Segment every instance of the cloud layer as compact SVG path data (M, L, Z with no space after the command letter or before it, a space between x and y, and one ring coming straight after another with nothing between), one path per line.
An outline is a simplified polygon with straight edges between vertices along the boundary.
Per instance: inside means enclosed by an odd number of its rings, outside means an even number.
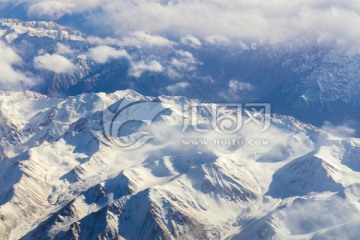
M34 84L33 80L25 74L19 70L14 67L14 66L22 64L22 60L20 56L12 49L4 43L0 41L0 84L1 89L8 90L19 90Z
M56 73L70 73L74 71L76 67L75 66L71 61L64 57L60 55L56 54L52 54L52 55L47 53L47 54L40 56L35 57L34 62L34 64L36 68L45 70L50 71Z
M129 73L130 76L137 77L137 78L141 76L144 72L150 72L159 73L163 71L164 71L164 67L157 61L155 60L153 60L148 62L144 61L135 62L131 62L131 67Z
M150 1L134 0L130 1L110 1L103 6L106 17L98 19L99 24L105 24L116 31L121 35L125 32L142 31L154 34L162 34L181 37L189 34L209 42L236 43L240 41L251 42L251 41L273 43L292 41L299 39L313 40L322 43L333 42L342 43L357 41L360 37L360 30L356 27L360 25L360 2L356 0L345 1L335 0L296 0L292 1L284 0L272 0L268 1L252 0L212 0L204 1L200 0L158 1L154 0Z
M173 45L174 43L168 40L168 39L158 35L154 35L148 34L142 31L136 31L131 33L130 32L129 36L124 37L119 43L119 44L127 46L144 47L169 47Z
M116 49L112 47L106 46L101 45L90 49L87 54L89 57L91 59L98 63L103 64L109 61L110 59L127 58L129 59L130 57L126 50L120 49Z
M191 0L132 0L126 1L104 0L77 0L73 1L67 0L62 1L52 0L28 0L31 4L27 14L33 18L45 16L55 19L67 13L87 12L96 10L97 14L88 19L96 28L109 29L109 33L114 33L119 36L129 36L126 40L129 44L140 45L144 42L170 44L167 40L158 37L152 38L144 33L183 38L184 44L190 44L195 47L200 45L196 38L204 42L215 43L237 44L241 42L280 43L297 40L316 41L320 43L336 43L341 44L358 43L360 38L360 1L356 0L345 1L341 0L271 0L267 1L257 0Z

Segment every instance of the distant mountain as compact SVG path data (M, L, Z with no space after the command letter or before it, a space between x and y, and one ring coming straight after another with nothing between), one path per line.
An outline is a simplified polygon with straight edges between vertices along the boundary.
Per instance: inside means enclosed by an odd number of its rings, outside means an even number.
M200 101L177 97L145 97L133 91L127 90L110 94L92 93L63 98L52 98L33 92L0 92L1 110L0 114L1 158L0 177L2 184L0 191L0 239L7 239L184 239L196 238L209 239L288 239L292 238L311 239L328 239L334 236L343 239L355 239L359 234L359 218L360 166L357 160L360 156L360 140L353 138L340 138L286 116L273 115L271 128L262 133L255 125L244 125L238 134L227 134L215 132L200 133L190 129L183 131L182 112L183 104L196 105ZM150 130L155 137L134 151L122 148L117 142L102 137L109 120L115 124L127 119L147 120L158 114ZM138 125L125 124L120 126L117 133L143 133L147 130ZM204 121L210 120L205 108L195 118ZM243 139L242 144L229 144L230 139ZM224 140L224 144L216 144L215 139ZM121 112L117 113L121 106L125 106ZM250 143L257 140L258 144Z
M360 54L356 34L350 24L341 29L343 24L356 23L357 12L348 10L356 3L312 3L281 6L251 4L241 1L222 8L219 1L198 1L193 13L204 11L206 16L189 31L176 19L170 23L160 15L153 21L170 26L153 30L158 26L134 26L125 20L133 18L146 25L150 15L124 19L121 11L108 11L113 8L134 10L130 17L157 8L177 17L193 8L189 1L133 1L127 6L120 1L62 1L0 0L0 240L67 239L291 239L359 239L360 233L360 96ZM246 27L248 20L244 19L244 25L224 26L247 12L256 22ZM217 27L210 31L202 27L217 14L226 33ZM288 24L280 24L282 19L288 19L299 8L303 9ZM285 26L300 25L289 31L289 37L278 36L288 32ZM321 18L318 29L309 26ZM342 21L338 19L345 14L350 15ZM196 33L196 29L203 29L204 33Z
M28 2L14 0L12 1L7 1L3 3L0 3L0 8L1 12L0 17L5 18L13 18L22 20L26 21L29 20L28 15L27 17L27 12L30 5Z
M274 112L297 117L303 121L320 126L325 120L335 123L356 122L360 107L358 94L360 85L358 75L359 55L350 51L352 49L335 50L313 44L297 43L290 47L253 45L253 48L224 47L204 44L201 48L197 49L178 43L174 45L145 47L122 46L132 57L132 62L124 58L113 58L104 63L97 62L89 57L88 50L99 45L108 44L116 50L122 45L118 39L108 43L98 40L71 27L62 26L54 22L40 21L24 22L12 19L0 19L0 39L16 49L26 64L18 67L23 71L30 72L41 80L31 89L50 96L69 96L87 92L110 92L129 88L146 95L182 95L214 102L248 102L252 101L272 103ZM60 43L71 49L65 56L76 66L76 70L69 73L56 73L34 68L34 58L48 53L56 54ZM143 69L139 76L130 75L134 64L148 64L152 61L157 61L162 67L161 71L154 72ZM183 64L182 74L176 77L172 76L174 69L174 60ZM178 52L185 52L191 54L192 59L182 59Z

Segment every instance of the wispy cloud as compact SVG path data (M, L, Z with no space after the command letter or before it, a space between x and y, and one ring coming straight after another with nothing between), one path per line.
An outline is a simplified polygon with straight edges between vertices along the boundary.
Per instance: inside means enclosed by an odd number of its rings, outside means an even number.
M148 34L142 31L135 31L137 32L133 32L128 36L124 37L119 43L125 46L146 47L168 47L173 45L174 43L169 40L168 39L158 35L154 35Z
M249 42L254 41L261 43L284 43L300 39L322 43L353 44L359 42L360 34L358 27L360 23L360 2L356 0L343 1L339 0L296 0L292 1L284 0L271 0L267 1L255 0L210 0L206 1L200 0L180 0L174 1L152 0L147 1L139 0L120 1L110 0L77 0L73 1L67 0L62 1L24 0L31 3L28 13L30 17L35 17L47 16L52 19L56 19L67 13L77 13L97 9L97 16L87 21L95 26L109 29L109 33L123 37L125 42L138 45L144 43L167 45L172 43L156 36L171 36L180 39L186 36L193 36L204 42L214 44L237 44L241 41ZM188 37L183 40L189 43L193 40Z
M326 121L322 127L321 126L320 132L323 134L320 136L329 136L345 138L352 137L356 132L356 130L350 126L354 124L350 122L348 122L348 123L336 126L335 126L329 122Z
M143 31L154 34L176 35L181 37L190 34L213 43L226 42L236 44L241 40L274 43L285 42L300 39L313 40L321 43L332 42L340 43L353 41L357 42L360 36L360 31L356 30L360 22L360 2L353 0L349 1L331 0L302 1L272 0L268 1L252 0L231 0L227 1L215 0L203 1L199 0L189 1L184 0L176 1L165 1L155 0L149 1L134 0L130 1L113 1L103 5L104 17L96 20L99 24L107 24L110 28L114 26L119 34L136 31Z
M12 49L0 40L0 67L1 71L0 76L0 85L1 89L8 90L17 90L25 88L34 85L35 81L15 67L23 64L22 58Z
M115 0L74 0L76 1L70 0L61 0L63 1L55 0L24 0L19 2L27 2L31 4L27 12L30 17L48 17L54 19L59 18L68 13L77 13L94 9L99 7L103 4L111 2ZM4 2L10 2L10 0L4 0Z
M248 90L250 90L254 87L251 84L238 81L234 79L231 79L229 82L229 90L234 93L241 91Z
M111 59L114 59L125 58L129 59L130 57L126 50L122 49L118 49L108 46L97 46L95 47L90 49L87 54L89 58L93 60L98 63L103 64L107 62Z
M47 53L47 54L40 56L35 57L34 60L34 65L36 68L45 70L50 71L56 73L70 73L74 71L76 67L75 66L72 62L65 57L57 54L52 54L52 55Z
M61 43L57 43L56 48L56 53L60 55L71 55L75 53L75 50L71 49L72 48L66 45Z
M200 48L202 45L201 41L196 37L192 35L187 35L183 37L180 40L181 43L185 45L187 45L194 48Z
M148 62L141 60L143 61L135 62L131 61L131 67L129 71L129 75L135 77L139 77L145 72L152 72L159 73L164 71L164 68L158 61L154 60Z
M183 75L196 70L198 65L201 65L202 63L194 57L192 53L187 51L181 50L179 50L175 52L175 57L173 57L170 61L167 71L168 76L172 78L179 78L183 76Z
M204 37L204 41L208 44L215 45L226 45L231 43L231 42L226 36L218 34L213 34L215 35L209 35Z
M173 94L180 90L182 90L187 88L191 85L187 82L179 82L174 84L173 84L166 87L166 90L172 93Z
M69 2L53 1L42 1L35 3L29 7L28 11L28 15L31 16L37 17L50 16L56 18L60 17L68 13L69 13L73 12L76 7L77 6L73 3Z

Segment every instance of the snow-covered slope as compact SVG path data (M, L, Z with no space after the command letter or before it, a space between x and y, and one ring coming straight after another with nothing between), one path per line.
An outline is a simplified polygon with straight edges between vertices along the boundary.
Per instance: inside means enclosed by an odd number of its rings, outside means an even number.
M53 22L39 21L32 21L26 22L14 19L0 18L0 28L3 29L0 37L1 37L9 43L10 43L20 38L32 38L30 37L38 38L42 38L47 37L55 40L68 41L84 41L83 37L81 32L68 28L59 25Z
M360 193L360 140L355 138L340 138L289 117L273 115L271 128L261 133L256 125L245 125L238 133L226 134L213 131L201 133L190 128L183 132L182 109L184 104L195 104L199 101L178 97L146 97L127 89L110 94L94 93L64 98L52 98L32 92L0 92L1 109L0 212L0 239L213 239L331 239L332 235L344 239L356 239L359 233ZM106 120L120 121L127 119L147 120L152 115L157 116L148 129L135 125L124 125L120 132L124 134L151 132L154 138L135 150L124 149L117 141L106 138ZM216 140L224 140L243 139L242 144L216 144ZM123 111L108 118L107 114L115 113L119 106L134 107L131 111ZM201 122L207 122L209 116L203 112L195 117Z

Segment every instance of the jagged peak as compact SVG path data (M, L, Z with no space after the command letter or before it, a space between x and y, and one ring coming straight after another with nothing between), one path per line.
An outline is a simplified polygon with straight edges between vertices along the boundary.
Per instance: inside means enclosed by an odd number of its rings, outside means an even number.
M4 25L9 27L18 26L29 28L41 29L48 30L58 30L65 31L76 32L80 33L81 32L73 28L63 26L56 23L52 21L24 21L16 19L8 18L0 18L0 24Z
M9 99L16 100L32 100L48 98L48 96L36 92L25 90L27 91L6 91L0 90L0 98L5 98L11 100Z

